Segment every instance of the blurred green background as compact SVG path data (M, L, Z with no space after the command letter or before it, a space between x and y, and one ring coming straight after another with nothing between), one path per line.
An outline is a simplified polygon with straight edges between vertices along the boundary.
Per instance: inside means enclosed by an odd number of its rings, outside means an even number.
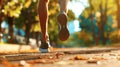
M55 46L56 47L80 47L99 46L112 46L116 45L119 46L120 40L120 0L77 0L70 0L68 4L68 10L69 8L68 15L68 28L70 32L70 36L68 40L64 41L64 42L59 40L57 35L59 32L58 23L56 18L59 12L59 5L57 1L58 0L50 0L49 7L49 11L48 32L50 36L51 45ZM41 38L41 32L40 27L37 10L38 0L2 0L4 1L0 2L1 6L0 7L0 42L3 43L22 44L28 44L26 45L32 44L37 45L35 44L40 44Z

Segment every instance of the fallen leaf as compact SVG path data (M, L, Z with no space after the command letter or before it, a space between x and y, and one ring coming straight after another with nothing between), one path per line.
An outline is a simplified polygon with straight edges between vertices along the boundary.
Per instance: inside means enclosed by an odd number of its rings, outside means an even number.
M120 54L117 55L120 56Z
M57 53L56 54L56 58L58 59L64 56L65 54L63 52L59 53L61 52Z
M89 58L79 55L76 56L72 58L69 59L71 60L88 60Z
M100 61L96 60L88 60L87 63L99 64L102 63Z
M99 60L108 60L106 58L100 57L92 57L92 59Z
M3 58L3 60L1 62L4 67L19 67L21 66L17 63L13 63L9 62L6 58Z
M23 60L21 60L19 64L20 66L21 67L21 66L24 67L33 67L34 64L30 64Z
M54 63L57 64L64 65L73 64L73 62L67 61L61 61Z
M112 53L108 55L112 56L118 56L118 54Z
M119 60L120 60L120 57L116 58Z
M51 64L57 61L57 59L38 59L36 60L32 60L27 62L27 63L32 64L40 64L38 63L45 64L49 64L47 63Z

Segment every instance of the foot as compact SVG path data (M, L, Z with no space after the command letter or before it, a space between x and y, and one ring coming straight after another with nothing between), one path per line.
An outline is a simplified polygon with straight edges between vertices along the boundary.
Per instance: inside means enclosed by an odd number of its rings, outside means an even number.
M50 44L49 42L41 42L41 47L40 45L39 51L42 53L47 53L53 51L53 49Z
M68 39L70 34L69 33L68 29L67 28L67 15L63 12L64 13L60 13L57 18L58 22L60 26L60 30L58 36L61 41L64 41Z

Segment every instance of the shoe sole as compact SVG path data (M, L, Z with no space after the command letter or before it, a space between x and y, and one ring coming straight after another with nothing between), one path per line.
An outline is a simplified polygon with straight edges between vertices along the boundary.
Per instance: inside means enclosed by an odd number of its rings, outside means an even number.
M50 51L47 49L43 49L39 48L39 51L42 53L48 53Z
M54 52L53 47L48 47L50 48L46 49L39 48L40 53L46 53L53 52L53 50Z
M57 18L58 22L60 25L60 30L58 36L61 41L64 41L68 39L70 34L69 33L67 26L67 16L63 13L64 14L59 14Z

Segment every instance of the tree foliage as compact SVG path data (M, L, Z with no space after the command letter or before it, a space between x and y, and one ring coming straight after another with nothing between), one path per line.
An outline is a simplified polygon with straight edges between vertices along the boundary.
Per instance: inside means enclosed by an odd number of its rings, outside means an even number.
M99 44L101 42L103 42L103 44L106 44L109 39L112 43L113 39L112 40L111 39L111 35L110 34L114 33L112 32L116 30L117 26L117 24L115 28L115 26L116 22L114 21L118 21L120 20L115 18L119 17L118 10L119 12L119 7L118 9L116 1L118 2L119 0L108 0L110 1L104 0L88 0L89 4L89 7L86 7L86 8L79 17L80 25L80 26L82 29L88 31L86 32L90 32L94 35L92 35L94 40L95 41L99 40ZM116 38L115 40L117 40ZM119 27L119 24L118 25Z
M5 18L9 17L13 19L11 22L13 22L13 25L10 26L16 25L13 27L19 28L17 29L22 29L27 32L29 32L25 34L27 35L31 32L39 31L40 33L40 26L38 16L37 10L37 6L38 0L3 0L3 3L1 9L2 7L1 11L4 15ZM59 12L59 8L60 6L58 4L57 0L50 0L49 5L49 14L48 12L49 16L48 14L49 18L48 22L49 24L48 29L50 36L50 40L53 41L57 41L57 37L58 39L57 35L59 31L57 30L59 30L58 27L58 23L56 19ZM75 19L75 17L74 13L70 10L68 12L68 17L69 15L68 20L70 21Z

